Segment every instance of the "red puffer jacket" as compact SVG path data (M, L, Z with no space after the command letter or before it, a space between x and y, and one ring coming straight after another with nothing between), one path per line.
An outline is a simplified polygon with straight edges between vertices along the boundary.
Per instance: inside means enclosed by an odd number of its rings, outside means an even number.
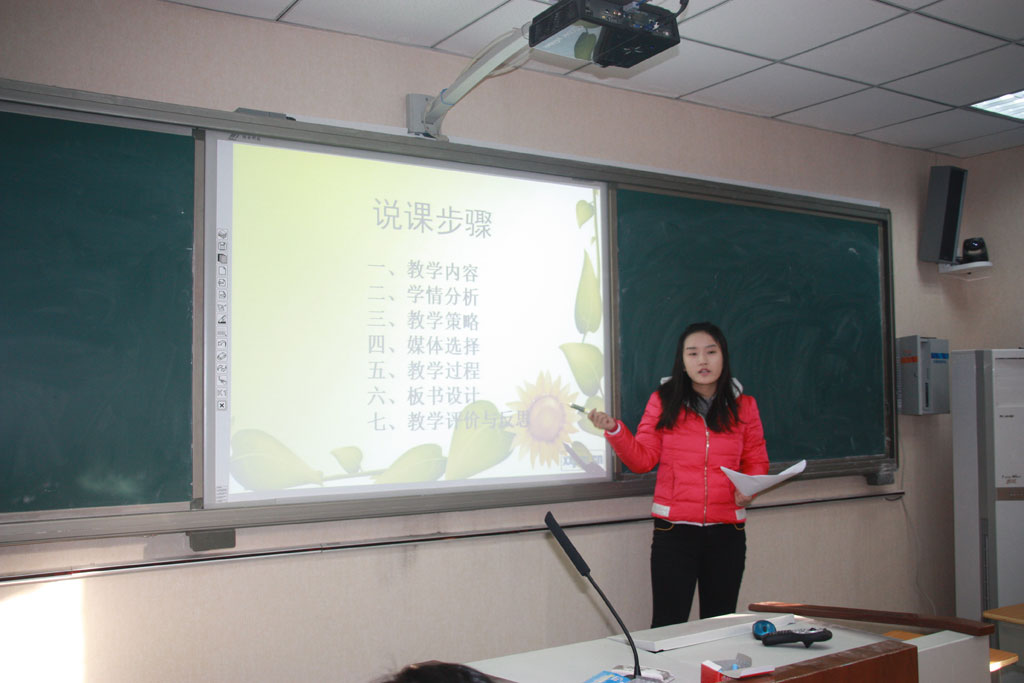
M754 398L743 394L737 397L740 422L727 432L714 432L708 429L703 418L692 412L680 416L672 430L659 430L655 428L662 411L662 404L658 393L654 392L649 400L635 437L620 420L618 432L605 436L621 460L634 472L646 472L658 466L652 509L653 516L676 522L717 523L736 523L746 519L746 510L735 504L733 485L721 470L722 466L751 475L766 474L769 464L759 412Z

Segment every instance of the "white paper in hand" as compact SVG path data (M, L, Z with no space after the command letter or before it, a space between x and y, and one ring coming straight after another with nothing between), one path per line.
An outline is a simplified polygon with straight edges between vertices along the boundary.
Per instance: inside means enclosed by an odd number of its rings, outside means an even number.
M802 460L776 475L747 475L722 466L721 469L729 478L740 493L746 496L753 496L802 472L806 466L806 460Z

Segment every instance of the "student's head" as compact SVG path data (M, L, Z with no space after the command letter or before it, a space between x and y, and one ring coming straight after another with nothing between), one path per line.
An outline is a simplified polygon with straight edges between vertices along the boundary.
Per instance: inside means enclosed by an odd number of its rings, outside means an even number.
M732 384L727 342L723 333L717 326L709 322L699 322L688 325L681 335L677 347L673 379L683 382L689 380L696 392L709 397L717 392L720 387L730 388Z
M460 664L437 662L427 662L408 666L392 677L380 683L494 683L490 677L470 667Z
M673 427L680 415L696 409L700 398L712 399L705 418L708 428L717 432L729 430L738 420L738 408L733 386L728 347L724 334L717 326L708 321L689 324L678 340L671 379L659 389L662 405L662 413L657 424L658 428L665 429Z

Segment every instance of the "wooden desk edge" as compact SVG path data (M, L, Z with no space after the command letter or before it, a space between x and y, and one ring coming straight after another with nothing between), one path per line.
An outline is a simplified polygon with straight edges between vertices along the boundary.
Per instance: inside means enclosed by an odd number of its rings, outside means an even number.
M983 614L983 618L1020 625L1024 625L1024 603L1012 605L986 610Z
M995 626L990 623L955 617L940 617L907 613L794 603L768 602L759 602L749 604L748 609L755 612L775 612L790 613L801 616L852 621L890 624L947 630L974 636L988 636L995 632Z
M918 659L916 646L897 640L890 640L832 653L808 660L778 667L770 677L752 679L757 683L827 683L848 682L871 680L884 680L890 683L910 683L918 681Z
M994 648L989 648L989 671L994 672L1019 661L1019 656L1015 653ZM898 630L885 632L885 636L900 639L898 640L908 641L922 636L923 634Z

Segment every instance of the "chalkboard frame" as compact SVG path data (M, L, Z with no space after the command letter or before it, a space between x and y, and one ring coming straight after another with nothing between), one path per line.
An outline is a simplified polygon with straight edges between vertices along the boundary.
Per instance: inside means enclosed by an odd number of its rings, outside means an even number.
M799 211L815 211L879 221L886 233L886 259L890 258L888 241L889 211L876 206L834 197L802 195L769 188L682 176L657 171L489 148L474 145L296 121L278 115L226 112L86 92L0 79L0 104L8 111L35 111L43 115L69 118L100 117L124 126L182 126L194 129L197 147L195 233L196 258L201 260L204 240L202 202L205 185L202 168L204 131L281 139L464 163L608 183L610 198L619 186L692 194L706 199L749 202ZM426 500L422 496L249 507L242 509L202 509L202 431L203 427L201 325L202 277L194 281L193 380L193 498L191 502L0 515L0 545L47 541L186 532L488 508L537 505L580 500L647 495L654 489L652 476L622 476L614 481L579 485L529 488L497 496L493 492L442 495ZM893 417L887 455L867 462L843 463L814 472L819 476L862 475L870 479L895 467L895 421ZM886 329L892 335L890 263L885 267ZM617 337L613 332L608 377L618 380ZM616 296L610 296L612 330L617 326ZM892 376L891 342L885 362L888 376ZM611 291L618 291L613 261ZM612 396L617 393L618 381L612 382ZM886 483L884 477L872 483Z
M142 505L158 510L188 509L194 465L191 457L193 388L191 340L194 335L192 257L194 234L195 145L190 127L130 120L116 126L85 112L57 112L0 101L4 125L4 179L11 194L4 208L5 282L12 296L5 305L4 426L3 518L54 518L79 510L102 516Z
M882 411L880 423L874 425L882 444L880 452L840 457L809 458L802 479L858 475L865 477L870 485L890 483L898 464L895 377L895 349L894 345L891 231L891 213L887 210L874 207L855 208L828 200L818 202L806 197L794 202L790 196L753 197L747 191L731 192L731 188L716 196L680 187L673 188L663 187L653 190L649 186L619 185L610 194L614 203L623 191L651 195L664 198L690 199L731 209L767 209L771 213L793 215L794 222L802 222L808 218L838 219L875 227L878 248L878 309L881 335L878 341L883 354L876 368L882 375L880 394L876 396ZM772 459L769 472L778 473L803 458L774 450L769 442L769 454ZM616 406L623 407L623 387L628 384L619 367L616 377L614 402ZM619 249L611 249L613 261L612 272L617 279L622 273ZM662 348L673 348L679 329L665 332ZM640 476L629 471L621 462L616 461L618 475L624 479ZM613 238L618 245L618 231L622 223L617 206L613 212L615 231ZM623 339L621 313L616 310L617 341L621 346ZM632 406L634 415L621 415L625 421L634 416L638 421L643 403ZM664 376L671 373L671 359L664 359ZM616 282L613 289L621 295L622 287ZM760 402L762 414L766 408L763 395ZM642 397L645 402L648 393L645 388ZM621 347L615 358L623 356Z

